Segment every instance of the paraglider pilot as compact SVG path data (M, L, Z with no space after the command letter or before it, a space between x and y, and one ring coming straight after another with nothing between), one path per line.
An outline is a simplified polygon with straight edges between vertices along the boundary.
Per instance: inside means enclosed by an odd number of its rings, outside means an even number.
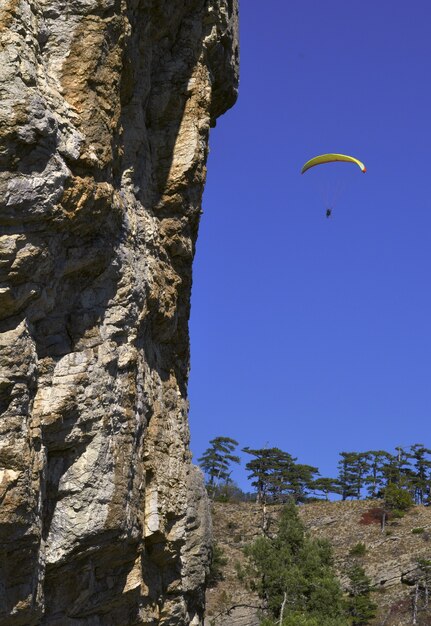
M354 157L347 155L335 153L328 153L321 155L317 156L311 159L305 163L301 170L301 174L302 174L311 168L317 165L340 161L345 162L350 162L356 164L364 174L366 172L366 168L364 164L360 161ZM326 208L326 218L330 218L332 214L332 208Z

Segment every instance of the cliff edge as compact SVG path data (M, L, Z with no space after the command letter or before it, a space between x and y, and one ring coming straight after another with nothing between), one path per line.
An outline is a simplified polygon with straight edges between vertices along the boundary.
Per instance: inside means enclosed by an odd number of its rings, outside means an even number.
M210 538L210 519L201 473L191 465L187 411L189 356L188 322L193 258L201 208L209 128L236 99L238 68L236 0L5 0L0 9L0 78L1 94L0 125L0 518L0 626L62 625L201 625Z

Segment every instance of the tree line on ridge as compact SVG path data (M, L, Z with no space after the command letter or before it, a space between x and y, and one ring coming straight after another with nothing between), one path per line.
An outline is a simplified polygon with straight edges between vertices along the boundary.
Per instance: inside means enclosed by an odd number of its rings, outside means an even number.
M266 447L258 449L242 448L248 459L245 465L253 491L252 495L242 492L231 479L233 466L241 462L236 452L239 443L230 437L215 437L198 461L207 478L207 488L211 499L220 501L241 500L257 501L261 506L260 535L243 549L245 560L243 564L236 563L237 576L245 588L255 592L261 601L260 612L260 626L366 626L375 622L378 611L375 592L379 591L365 571L362 558L368 549L364 543L357 543L345 556L342 570L343 584L334 568L333 550L329 541L307 535L296 505L319 500L329 500L331 495L340 499L383 499L382 505L372 505L364 514L362 523L379 523L383 537L392 533L390 526L414 504L431 505L431 450L420 444L396 448L393 453L382 450L361 452L341 452L336 478L322 477L317 467L300 463L291 454L276 447ZM412 572L412 590L409 595L412 624L430 624L431 558L416 558ZM282 503L278 528L271 524L268 504ZM233 608L247 605L233 604L208 621L215 626L219 615L230 615ZM224 565L228 560L216 545L215 554ZM221 569L215 576L210 587L224 578ZM423 532L423 527L411 530Z
M297 462L297 458L277 447L266 447L258 449L243 447L242 451L251 457L245 466L254 491L252 496L242 493L231 480L232 466L241 462L239 456L235 454L238 442L231 438L219 436L211 440L209 447L197 461L207 477L207 488L212 497L229 499L229 493L239 499L255 499L259 502L285 502L292 499L296 504L323 499L327 500L332 496L343 500L367 498L371 499L382 498L389 486L403 491L409 495L412 503L426 505L431 504L431 450L419 443L406 447L396 447L394 452L379 450L371 450L363 452L341 452L338 464L338 475L334 478L321 476L318 467Z

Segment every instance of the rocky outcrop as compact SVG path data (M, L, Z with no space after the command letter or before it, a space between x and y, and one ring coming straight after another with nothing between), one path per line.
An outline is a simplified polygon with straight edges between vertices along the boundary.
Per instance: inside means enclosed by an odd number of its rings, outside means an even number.
M235 101L237 85L237 0L5 0L0 8L0 275L0 625L194 625L202 622L205 573L209 547L209 516L201 475L191 464L187 415L187 383L189 364L188 326L192 264L199 221L210 125Z

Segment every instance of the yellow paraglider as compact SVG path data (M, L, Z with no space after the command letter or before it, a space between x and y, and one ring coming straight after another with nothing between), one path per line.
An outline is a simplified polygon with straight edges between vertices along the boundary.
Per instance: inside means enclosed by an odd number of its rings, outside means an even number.
M348 162L356 164L361 170L364 174L366 172L366 168L364 164L360 161L354 157L348 155L333 153L329 153L321 155L315 157L306 162L302 168L301 173L302 174L311 168L315 166L327 163L336 162ZM329 200L329 193L328 195L326 205L326 216L327 218L331 217L334 200L334 197L330 203Z
M365 165L360 161L352 156L340 154L330 153L317 156L306 162L302 168L301 173L302 174L314 166L326 163L341 161L346 162L350 162L358 165L362 172L365 173L366 169Z

